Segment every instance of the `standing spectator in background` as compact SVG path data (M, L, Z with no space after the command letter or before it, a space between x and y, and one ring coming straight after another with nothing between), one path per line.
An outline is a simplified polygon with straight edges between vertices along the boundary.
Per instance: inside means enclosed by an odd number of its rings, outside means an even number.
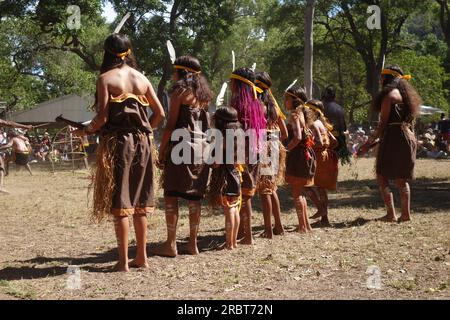
M45 133L43 138L41 142L39 144L39 148L37 152L35 153L35 157L40 161L45 162L50 151L50 146L51 146L48 133Z
M336 138L338 142L338 146L336 149L337 154L343 163L350 162L350 158L351 154L347 148L346 137L347 125L345 119L345 113L343 107L336 103L336 89L331 85L325 89L322 99L325 109L325 117L328 118L334 129L332 133Z

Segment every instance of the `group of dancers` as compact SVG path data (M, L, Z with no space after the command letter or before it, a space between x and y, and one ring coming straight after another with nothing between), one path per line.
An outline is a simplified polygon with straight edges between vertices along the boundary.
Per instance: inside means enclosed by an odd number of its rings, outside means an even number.
M239 68L230 75L231 98L228 106L219 106L212 116L208 112L213 96L198 59L190 56L179 57L174 62L169 112L167 116L149 80L137 70L130 40L124 34L114 33L104 42L104 59L97 85L96 99L97 115L86 128L73 131L79 136L99 134L101 138L97 153L97 164L92 188L94 197L92 215L97 222L113 216L118 244L119 260L114 271L127 271L131 268L148 268L146 247L147 239L147 215L155 212L155 168L160 167L162 174L161 183L164 193L167 240L155 250L154 254L169 257L176 257L178 253L176 240L180 200L188 201L190 236L188 246L188 254L199 255L197 243L203 199L208 199L211 205L222 207L225 215L225 249L233 250L238 244L251 245L253 241L252 228L252 200L257 193L261 196L264 220L264 236L268 238L284 234L277 188L286 182L290 187L298 218L298 232L305 233L311 231L310 218L328 224L328 191L336 189L338 174L337 138L332 134L333 128L325 116L324 104L319 100L310 100L302 86L292 85L284 93L284 108L290 115L285 117L271 90L272 81L268 72L256 72L249 68ZM386 221L397 221L392 194L389 188L389 180L395 180L402 197L402 222L410 219L410 189L407 181L413 177L416 143L412 128L420 103L420 98L408 82L401 69L395 66L384 69L381 77L383 89L374 105L381 111L380 124L375 134L360 150L361 155L379 141L379 151L376 169L381 192L387 209ZM172 138L176 130L185 130L193 137L189 143L193 150L209 143L206 132L210 127L224 133L236 130L251 130L255 134L246 136L244 162L235 153L228 162L210 164L194 161L179 164L171 156L183 141ZM277 154L279 164L275 170L270 170L267 163L249 161L250 155L258 155L262 150ZM128 261L129 216L132 216L137 239L137 252L134 261ZM152 137L152 132L167 117L166 123L158 153ZM310 198L319 211L313 217L308 217L306 197ZM226 140L214 149L230 159L227 146L230 142ZM277 143L269 143L268 135L276 138ZM148 118L146 107L151 107L152 115Z

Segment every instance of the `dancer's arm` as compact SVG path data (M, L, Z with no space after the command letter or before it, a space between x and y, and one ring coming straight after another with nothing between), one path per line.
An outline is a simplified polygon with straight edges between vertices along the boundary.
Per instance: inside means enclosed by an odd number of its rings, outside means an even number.
M33 128L31 125L24 125L11 121L1 120L0 118L0 127L4 127L17 128L25 129L29 130Z
M108 112L109 92L106 77L100 76L97 82L97 92L96 90L97 98L97 106L98 110L97 114L89 125L85 128L72 131L72 133L78 136L83 136L93 134L100 130L106 123L108 119Z
M288 146L288 151L290 151L294 149L302 140L303 136L302 135L302 123L301 119L303 118L303 114L301 113L300 112L299 116L294 117L292 123L293 135L294 135L291 141Z
M165 154L167 150L168 145L173 132L175 129L178 118L182 100L181 99L181 92L177 91L171 94L170 102L169 113L167 124L163 135L159 152L159 160L160 164L163 164L165 159Z
M280 116L278 119L278 125L280 129L280 139L281 141L285 141L288 137L288 130L285 122Z
M159 124L163 121L165 117L165 113L163 108L158 98L150 81L147 78L148 84L148 89L146 93L146 97L149 102L151 110L152 110L152 115L149 120L152 128L153 129L157 128Z
M360 156L366 154L370 149L372 147L376 145L376 141L382 137L387 126L389 119L392 107L393 102L397 100L396 90L393 90L385 97L382 103L379 124L375 132L368 140L360 149L357 153Z

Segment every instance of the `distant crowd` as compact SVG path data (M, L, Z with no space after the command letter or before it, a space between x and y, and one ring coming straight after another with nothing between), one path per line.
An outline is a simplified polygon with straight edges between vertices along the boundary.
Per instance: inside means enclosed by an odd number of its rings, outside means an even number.
M420 122L416 124L416 133L418 140L418 145L417 158L428 159L450 159L450 114L448 119L443 113L439 122L432 122L426 125L424 123ZM352 154L356 154L360 147L365 144L373 133L373 129L367 127L354 125L349 128L347 139L347 147ZM370 157L375 156L376 149L371 149L366 156Z
M39 133L22 129L16 129L15 133L25 139L29 153L29 163L47 162L52 161L56 162L61 161L67 161L71 160L71 150L70 139L66 138L65 133L51 134L48 132ZM76 137L72 142L73 149L81 154L87 153L89 148L89 143L81 140L82 139ZM8 136L8 132L3 128L0 127L0 147L8 144L13 135ZM6 159L11 155L11 150L0 152L0 156Z

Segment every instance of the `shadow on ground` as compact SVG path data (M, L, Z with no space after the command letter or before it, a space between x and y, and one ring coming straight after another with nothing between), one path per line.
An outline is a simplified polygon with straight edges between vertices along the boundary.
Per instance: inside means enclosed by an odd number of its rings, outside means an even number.
M338 183L338 192L334 193L330 193L330 209L346 207L358 208L379 209L384 208L384 205L379 194L378 186L375 180L349 180ZM446 179L418 179L411 182L412 198L411 208L414 214L446 211L450 206L450 182ZM293 209L293 201L288 187L282 187L278 191L282 212L287 212ZM394 193L394 197L397 207L400 207L400 200L398 191L393 183L390 187ZM261 211L262 209L259 197L255 197L255 200L253 204L254 210ZM311 201L307 201L311 206Z

